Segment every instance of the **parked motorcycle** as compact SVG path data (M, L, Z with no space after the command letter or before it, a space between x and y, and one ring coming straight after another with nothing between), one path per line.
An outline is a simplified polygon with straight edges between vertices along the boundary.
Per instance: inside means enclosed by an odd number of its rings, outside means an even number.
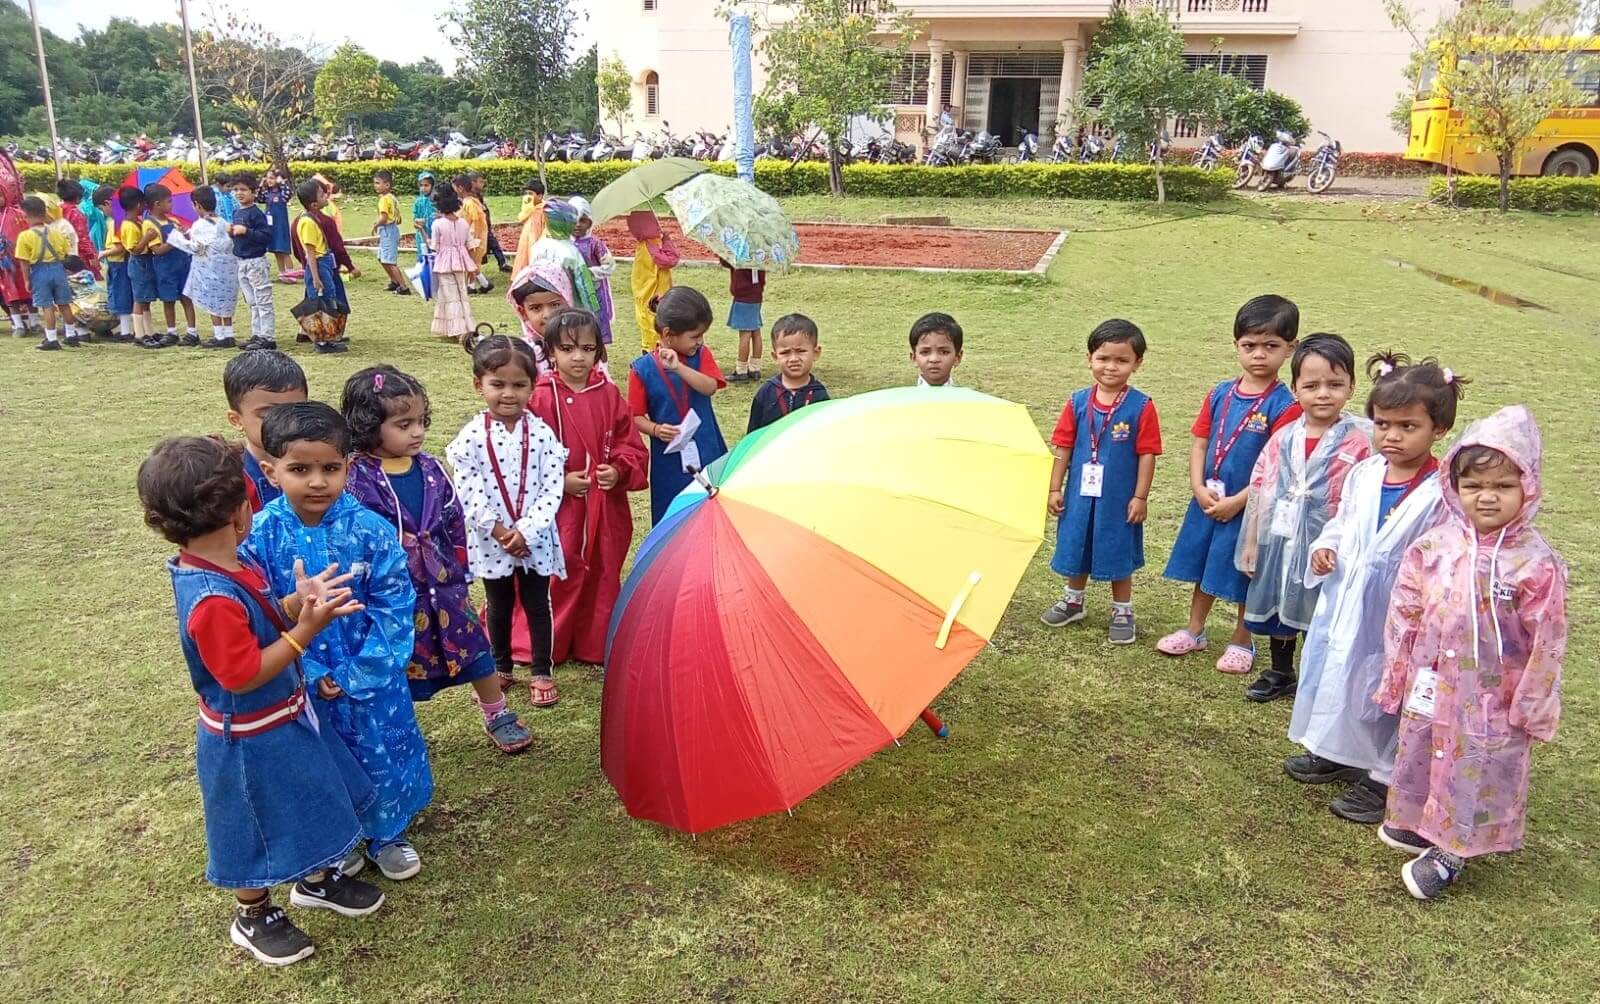
M1307 186L1309 191L1315 194L1320 194L1330 188L1337 176L1340 157L1342 153L1342 144L1325 133L1319 130L1318 135L1323 137L1324 142L1313 155L1307 176Z
M1213 132L1207 139L1196 156L1195 165L1200 169L1209 171L1215 169L1219 164L1224 147L1223 140L1219 132Z
M1233 189L1243 189L1253 181L1260 168L1260 162L1265 150L1264 143L1260 136L1250 135L1239 148L1236 169L1236 177L1233 185Z
M1011 160L1016 163L1024 163L1037 161L1039 154L1038 138L1036 134L1026 129L1021 129L1018 143L1017 152Z
M1289 133L1280 130L1276 134L1275 141L1267 150L1260 164L1260 175L1256 181L1257 191L1264 191L1269 187L1284 188L1293 178L1300 168L1301 148L1299 141Z
M1085 135L1078 151L1077 163L1089 163L1101 160L1105 150L1104 138L1092 133Z

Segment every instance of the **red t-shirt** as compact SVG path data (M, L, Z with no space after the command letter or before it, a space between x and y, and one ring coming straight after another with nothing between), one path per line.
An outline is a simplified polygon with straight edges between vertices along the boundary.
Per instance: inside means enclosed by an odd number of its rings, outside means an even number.
M1304 454L1306 460L1309 460L1315 451L1320 440L1320 437L1317 438L1307 437L1305 441Z
M1214 391L1208 394L1191 429L1192 436L1208 440L1211 432L1212 406ZM1300 417L1302 411L1298 403L1294 401L1269 428L1268 436ZM1236 402L1253 402L1272 390L1271 388L1256 395L1246 395L1238 393L1235 384L1229 384L1229 392L1236 397ZM1235 419L1230 412L1229 419L1231 424Z
M248 613L240 602L230 597L212 596L200 601L192 610L186 627L198 650L206 669L223 687L231 690L248 682L260 672L262 647L250 623ZM266 589L266 584L259 574L247 567L235 576L240 582L250 588Z
M648 402L648 394L645 387L634 370L630 366L628 384L628 400L631 413L639 417L649 417ZM697 372L714 379L718 390L726 388L727 383L709 347L703 345L699 350L699 364ZM687 366L687 363L680 359L680 364Z
M1138 430L1135 442L1135 455L1160 455L1163 451L1158 415L1152 400L1147 398L1138 420ZM1070 450L1075 446L1076 420L1070 399L1062 412L1051 438L1052 445ZM1101 404L1096 394L1091 393L1089 399L1091 407L1103 417L1108 417L1112 407Z

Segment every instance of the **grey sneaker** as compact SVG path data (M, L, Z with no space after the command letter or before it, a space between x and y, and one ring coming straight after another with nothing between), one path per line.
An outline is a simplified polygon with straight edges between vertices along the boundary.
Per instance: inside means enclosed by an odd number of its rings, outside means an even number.
M1417 856L1423 854L1435 845L1415 832L1391 826L1386 823L1379 827L1378 833L1380 841L1388 847Z
M367 859L359 842L356 847L351 850L337 867L347 877L353 877L361 872L366 865Z
M1452 860L1450 855L1435 847L1402 866L1402 879L1407 889L1415 898L1426 901L1438 899L1449 887L1459 880L1463 870L1459 857Z
M1041 616L1041 622L1048 626L1056 628L1064 627L1082 620L1086 617L1086 613L1084 600L1080 598L1075 602L1071 602L1064 596Z
M373 856L373 860L386 878L397 881L408 879L418 874L421 868L420 854L407 841L398 841L386 845Z
M1134 643L1137 637L1135 616L1132 611L1114 611L1111 616L1108 635L1108 639L1111 644L1126 645Z

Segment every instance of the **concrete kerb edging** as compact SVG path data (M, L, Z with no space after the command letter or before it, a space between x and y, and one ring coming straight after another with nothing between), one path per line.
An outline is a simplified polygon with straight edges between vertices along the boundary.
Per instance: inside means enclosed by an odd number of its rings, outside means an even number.
M857 265L826 263L795 263L791 268L824 271L862 270L932 274L969 274L973 275L1044 276L1070 236L1071 230L1060 230L1050 246L1032 267L1024 269L970 268L888 265ZM953 227L947 229L974 232L1026 234L1048 233L1044 231L1013 228ZM818 223L815 225L828 225L883 229L908 229L900 225ZM720 267L716 262L682 259L677 267L704 268ZM376 244L357 243L346 241L346 249L376 253ZM629 256L616 256L616 260L632 263L633 258ZM415 249L402 248L402 253L415 254ZM945 228L921 227L913 229L941 229Z

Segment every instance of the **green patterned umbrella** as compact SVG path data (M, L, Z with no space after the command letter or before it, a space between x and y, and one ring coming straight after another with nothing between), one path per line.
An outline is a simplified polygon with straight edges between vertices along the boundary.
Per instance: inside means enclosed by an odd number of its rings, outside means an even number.
M800 251L798 235L777 200L746 181L707 173L697 176L668 191L664 195L685 236L705 246L734 267L786 272L795 262Z

